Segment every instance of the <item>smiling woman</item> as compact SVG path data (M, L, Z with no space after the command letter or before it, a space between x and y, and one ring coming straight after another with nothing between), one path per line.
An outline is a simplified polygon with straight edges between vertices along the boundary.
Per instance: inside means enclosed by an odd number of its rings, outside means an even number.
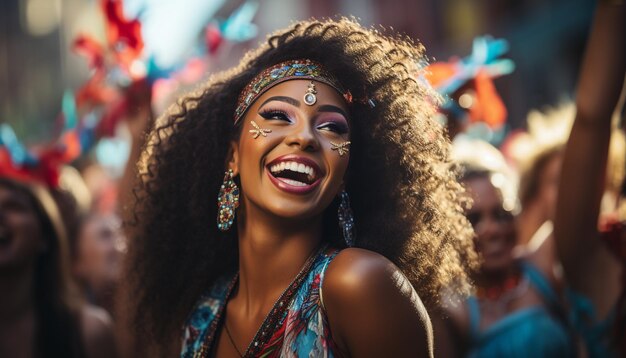
M125 316L134 338L131 347L139 355L198 357L277 356L432 356L432 327L424 305L436 305L440 289L467 291L467 272L475 260L471 246L471 229L461 210L460 186L449 168L449 145L433 116L438 97L423 78L424 49L406 39L384 36L347 19L342 20L301 22L270 37L268 42L246 56L238 67L213 77L203 88L185 97L154 125L139 166L135 224L129 228L131 239L127 265L128 278Z
M252 124L258 121L270 132L266 138L249 140L247 134L238 141L231 142L232 154L230 166L236 176L240 172L241 187L245 188L243 203L248 221L262 216L255 210L269 212L281 218L290 218L308 221L312 218L319 217L337 195L343 183L349 160L349 152L339 153L331 143L347 143L350 136L346 102L334 88L328 85L307 80L293 79L276 85L269 89L255 101L241 118L243 134L255 130ZM313 96L312 104L298 100L295 96ZM307 92L312 87L316 87L315 94ZM296 64L289 62L283 66L292 66ZM321 227L321 222L315 225Z
M474 275L476 293L462 302L446 305L446 315L451 319L442 325L435 324L436 329L437 349L446 352L445 356L460 357L574 357L575 346L565 321L566 316L553 272L536 264L537 258L531 255L520 257L514 254L517 237L514 211L506 205L511 185L504 160L496 149L484 143L472 143L474 148L486 148L476 155L478 162L460 158L465 171L460 179L465 185L473 203L466 213L476 232L474 239L475 246L482 259L481 267ZM494 163L500 162L504 165L495 170Z
M73 289L68 266L69 259L66 232L59 209L49 189L39 183L7 177L5 171L0 178L0 293L0 357L116 357L115 345L110 317L100 309L84 304Z

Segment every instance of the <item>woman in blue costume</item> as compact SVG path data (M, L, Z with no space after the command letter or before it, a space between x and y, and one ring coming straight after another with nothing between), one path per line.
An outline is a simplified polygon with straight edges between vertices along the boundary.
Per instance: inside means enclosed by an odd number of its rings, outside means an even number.
M613 113L616 108L624 82L626 70L626 32L625 17L626 7L623 1L599 1L581 70L576 99L576 116L565 152L558 198L554 232L559 258L562 263L566 280L570 288L568 294L572 324L584 343L584 353L590 357L624 356L626 340L624 300L624 284L626 257L626 232L621 224L613 225L613 235L601 235L598 230L598 219L601 199L605 188L605 175ZM614 238L614 242L603 242L602 237Z
M449 143L433 117L438 96L423 79L424 49L403 38L384 36L346 19L335 21L303 21L270 37L259 49L248 54L237 68L215 76L197 92L186 96L155 124L139 164L135 226L131 226L124 317L133 339L128 348L136 356L229 357L312 357L353 356L432 357L432 330L424 304L435 303L441 287L468 290L466 271L472 265L471 230L460 208L460 186L449 169Z
M517 243L515 221L510 202L515 190L507 190L506 173L479 163L469 162L463 163L464 170L461 179L473 203L466 213L476 232L474 243L483 260L480 269L475 275L476 293L463 302L451 301L446 307L446 314L449 318L437 324L436 347L443 356L490 357L567 357L575 355L575 344L569 331L559 295L555 289L555 280L551 273L542 271L533 263L533 257L516 258L513 251ZM494 147L482 154L493 152L500 155Z

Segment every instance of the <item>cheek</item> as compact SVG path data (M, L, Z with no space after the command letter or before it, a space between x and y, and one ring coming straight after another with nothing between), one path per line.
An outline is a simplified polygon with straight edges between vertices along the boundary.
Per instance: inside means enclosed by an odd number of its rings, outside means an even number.
M332 151L326 154L330 157L328 162L330 174L330 180L333 186L339 187L344 182L344 178L348 167L349 159L349 154L345 154L340 157L336 151Z
M239 149L238 167L240 179L242 184L248 182L247 178L251 177L251 175L258 175L258 171L261 166L261 158L265 150L263 143L259 143L260 138L255 141L250 138L245 138L240 142Z
M540 193L540 198L542 202L546 209L550 209L556 205L556 199L558 191L558 186L555 182L550 182L544 184Z
M556 205L556 200L558 191L558 187L556 186L551 186L548 191L547 195L548 199L548 203L550 207L552 207Z
M38 220L35 214L30 212L24 212L22 213L16 213L10 216L9 220L16 231L20 234L24 236L33 237L39 237L41 233L40 232L40 225Z
M545 172L541 183L542 193L548 201L554 201L556 198L560 181L560 161L552 163Z
M107 246L105 241L100 237L90 237L82 242L82 246L81 255L85 262L89 265L98 263L104 260L106 256L107 250Z
M34 213L31 214L19 212L21 213L14 213L7 218L17 241L18 249L19 252L26 257L34 257L46 247L45 239L41 230L41 226L37 217Z
M239 141L238 148L239 164L247 166L256 165L258 166L262 157L269 152L279 144L284 136L277 130L274 131L266 137L260 136L255 139L247 130L244 130Z
M512 223L510 223L505 225L505 233L506 237L510 240L508 240L511 244L515 244L516 242L516 228L514 224Z
M111 245L111 239L109 234L105 233L98 233L98 236L93 238L92 244L93 246L93 250L98 254L106 253Z
M77 249L81 255L89 255L99 244L100 236L99 238L100 233L97 224L90 223L84 228L79 237Z
M344 154L343 156L339 156L334 150L331 154L331 164L334 172L336 176L344 177L347 170L350 157L349 154Z
M489 236L485 234L482 230L477 230L474 239L474 245L476 249L479 249L485 244L489 241Z
M256 139L246 136L247 131L244 131L240 140L238 150L238 162L237 166L238 172L238 180L236 179L240 188L241 195L251 199L258 203L261 201L264 192L261 187L265 181L265 167L267 159L267 155L279 142L278 138L264 137L259 137Z
M479 251L480 245L480 241L478 237L479 236L475 234L472 239L472 242L475 250L478 251Z

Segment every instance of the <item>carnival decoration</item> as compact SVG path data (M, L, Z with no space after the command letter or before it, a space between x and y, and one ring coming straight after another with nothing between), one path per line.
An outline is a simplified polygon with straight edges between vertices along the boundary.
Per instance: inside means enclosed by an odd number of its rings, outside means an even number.
M66 129L55 141L34 149L28 149L18 138L10 125L3 122L0 126L0 177L6 177L25 182L36 182L55 189L60 185L61 168L76 159L81 153L78 132L73 128Z
M257 35L257 29L252 20L258 9L258 0L247 0L227 18L221 21L213 17L226 4L226 0L202 2L193 8L176 2L176 9L191 9L196 16L195 26L191 26L184 14L178 17L179 21L169 21L170 26L183 30L171 41L183 47L176 57L165 62L159 56L158 48L154 44L162 41L164 36L145 36L145 24L155 23L155 14L165 14L172 19L171 3L151 0L99 0L99 6L105 21L105 39L104 44L91 35L81 34L73 41L72 50L84 57L91 71L89 79L75 91L66 91L62 99L60 124L49 142L27 148L18 138L12 127L5 123L0 124L0 176L7 176L26 181L35 181L58 188L61 168L93 148L99 143L105 145L105 150L97 150L120 158L108 160L123 165L128 151L114 143L118 123L142 105L150 106L155 96L164 97L164 92L173 91L181 84L196 83L207 73L207 65L224 44L248 41ZM191 3L198 0L182 0Z
M250 23L258 7L257 1L249 1L245 3L223 22L218 32L205 30L212 34L212 39L206 49L203 27L211 29L216 21L210 18L226 1L213 2L206 6L209 13L202 15L202 11L195 7L196 17L196 27L186 22L184 27L171 21L165 22L171 28L183 29L175 36L157 38L154 34L150 37L144 37L144 23L152 24L154 15L163 14L167 3L151 1L134 1L137 18L128 18L124 11L124 3L120 0L101 0L100 5L106 21L106 44L101 44L93 37L85 34L78 36L73 45L74 50L85 57L92 71L92 77L76 92L76 106L83 108L87 108L87 112L98 112L100 117L96 129L96 137L112 136L119 120L135 105L134 100L143 93L153 93L156 82L162 79L190 82L198 81L205 72L206 67L198 66L201 60L216 52L224 40L235 42L247 41L256 35L256 27ZM155 44L165 42L168 38L179 47L183 46L176 58L163 58L163 51ZM177 8L189 8L176 3ZM170 11L170 19L177 19ZM171 89L175 87L170 83L167 87ZM197 25L203 21L205 25Z
M515 66L513 60L500 58L508 51L508 44L506 40L493 38L488 36L474 38L471 54L464 58L453 58L447 62L436 62L426 67L426 77L436 90L445 97L445 102L441 107L441 111L457 117L463 117L462 113L469 113L469 124L482 123L492 130L500 130L506 121L507 111L493 83L493 79L513 72Z

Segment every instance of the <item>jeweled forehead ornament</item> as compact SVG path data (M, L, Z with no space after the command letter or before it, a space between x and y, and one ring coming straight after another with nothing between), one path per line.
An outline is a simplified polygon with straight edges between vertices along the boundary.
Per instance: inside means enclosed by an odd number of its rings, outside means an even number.
M307 59L301 59L297 60L291 60L279 63L268 68L259 73L244 89L239 96L234 116L234 122L238 123L255 100L272 87L285 81L303 79L311 81L305 94L303 99L306 105L313 105L317 102L315 85L314 81L326 84L332 87L340 93L348 103L352 103L352 96L349 91L345 90L331 74L324 70L320 64Z
M311 106L316 103L317 99L316 96L317 92L315 88L315 85L313 81L311 81L305 94L303 98L304 102L308 105Z

